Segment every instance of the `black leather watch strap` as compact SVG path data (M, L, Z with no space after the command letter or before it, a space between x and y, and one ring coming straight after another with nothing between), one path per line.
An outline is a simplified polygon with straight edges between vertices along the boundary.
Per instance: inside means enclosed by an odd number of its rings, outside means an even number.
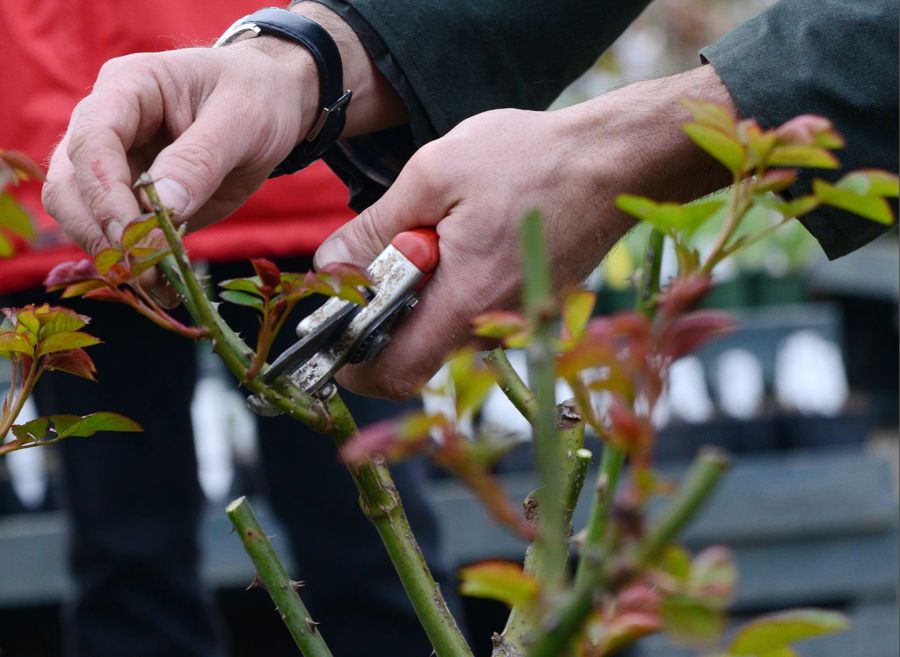
M345 112L353 92L344 89L342 63L340 53L334 41L326 30L313 21L287 10L278 8L265 8L252 13L234 25L229 32L235 35L249 29L258 34L272 35L294 41L307 49L315 61L319 76L320 98L320 113L307 135L271 173L270 177L293 173L307 166L316 160L339 139L345 124ZM229 40L227 34L223 38L226 44Z

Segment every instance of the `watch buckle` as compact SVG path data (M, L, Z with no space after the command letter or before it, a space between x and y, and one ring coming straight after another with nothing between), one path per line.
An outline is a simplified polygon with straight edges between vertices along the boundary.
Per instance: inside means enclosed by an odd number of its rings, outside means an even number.
M334 102L331 107L324 107L315 121L305 139L305 141L310 142L314 141L319 135L331 113L344 107L350 102L352 95L352 90L346 90L343 95Z

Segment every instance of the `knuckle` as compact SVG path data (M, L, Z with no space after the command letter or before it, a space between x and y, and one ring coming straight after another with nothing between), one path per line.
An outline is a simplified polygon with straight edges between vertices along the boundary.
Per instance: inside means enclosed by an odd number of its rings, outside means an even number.
M117 57L108 60L102 65L98 73L98 80L104 80L111 77L114 77L124 69L126 57Z
M183 143L178 143L167 155L168 163L166 167L168 171L177 170L177 178L186 179L193 181L207 188L223 176L225 172L221 171L220 160L217 148L204 139L194 139Z
M408 171L410 176L414 176L414 183L418 186L430 190L437 190L446 177L447 169L446 165L445 146L441 139L429 143L418 150L411 158L404 171Z
M110 79L116 79L128 75L139 74L146 64L153 56L148 53L134 53L116 57L108 60L102 65L98 74L98 82Z
M92 255L96 254L108 245L108 241L99 233L93 233L86 236L76 235L68 235L74 240L81 245L86 252Z
M379 204L375 204L359 215L355 225L356 230L350 235L350 240L356 243L352 246L362 246L380 247L388 243L393 236L389 236L385 234L384 227L389 218L384 216L384 211Z
M51 216L56 217L59 212L59 197L61 185L56 179L48 176L41 190L41 198L42 204L46 212Z
M407 378L394 374L382 378L378 383L378 390L385 398L398 401L406 401L412 399L418 392L420 387Z

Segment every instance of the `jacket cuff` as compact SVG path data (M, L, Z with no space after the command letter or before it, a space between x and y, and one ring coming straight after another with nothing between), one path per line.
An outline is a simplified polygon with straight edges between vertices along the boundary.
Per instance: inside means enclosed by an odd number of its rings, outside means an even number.
M716 43L701 49L701 60L712 65L723 82L742 116L755 118L763 128L773 128L798 115L811 112L829 118L846 138L847 147L837 154L843 166L837 171L802 171L797 183L786 190L790 197L810 193L812 177L834 180L851 169L874 167L897 170L897 79L883 72L896 69L896 1L878 0L858 5L830 0L782 0L755 18L740 25ZM818 241L830 260L859 248L884 232L888 228L832 207L823 207L800 220Z
M350 195L349 206L355 211L360 212L378 200L396 179L405 164L417 149L438 136L421 103L403 72L377 33L353 6L342 0L314 0L341 16L354 31L375 65L404 102L410 119L409 124L362 136L338 140L337 144L323 155L322 159L348 187Z

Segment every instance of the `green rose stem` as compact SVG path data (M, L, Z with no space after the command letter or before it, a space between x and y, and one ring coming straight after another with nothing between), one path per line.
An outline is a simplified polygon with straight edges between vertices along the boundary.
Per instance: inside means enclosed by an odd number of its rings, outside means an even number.
M552 611L544 620L552 628L536 640L529 653L530 657L556 657L565 654L573 637L579 632L583 623L593 607L594 592L604 586L604 572L607 556L603 548L616 491L625 459L625 452L619 447L607 441L604 446L579 558L572 593L561 609ZM660 273L665 237L660 231L654 230L649 235L644 257L636 303L636 311L652 318L660 286Z
M515 407L529 422L533 423L537 414L537 401L533 393L524 382L512 366L503 347L497 347L485 356L484 361L495 377L501 389Z
M528 366L528 377L536 398L536 412L533 423L533 439L536 454L540 493L540 509L536 541L541 547L538 553L542 562L536 566L544 593L550 595L564 586L566 575L567 544L563 514L564 483L562 476L563 455L558 441L555 396L555 376L553 323L556 316L556 304L553 294L549 264L545 250L545 241L541 215L533 210L523 217L521 233L523 252L523 305L531 327L533 337L526 351Z
M585 425L571 402L563 402L556 407L559 445L563 453L561 477L564 483L562 503L562 515L567 537L571 534L572 516L583 486L591 459L591 452L583 447ZM493 657L512 657L524 654L524 649L534 632L535 625L539 618L540 606L527 604L513 606L502 634L494 639ZM524 570L540 581L544 581L546 568L552 567L543 552L544 544L535 541L527 548L524 561ZM531 521L535 512L532 501L537 500L536 512L539 517L543 509L543 501L538 490L525 501L526 513Z
M289 395L283 395L263 383L257 378L247 379L246 375L252 351L226 324L207 297L189 261L179 234L175 228L168 211L161 203L152 180L145 172L139 178L137 184L145 194L160 227L172 251L172 260L175 270L166 262L161 263L163 272L197 322L208 330L213 349L230 370L247 389L257 394L286 414L318 431L328 432L328 418L312 398L297 391Z
M728 467L728 458L719 450L705 448L698 454L673 499L637 550L634 566L640 568L649 565L658 555L686 526L709 498L715 487ZM606 585L607 579L604 570L596 570L597 577L593 580L583 580L581 584L576 584L571 595L565 600L556 613L552 613L544 619L552 623L549 630L537 638L528 653L528 657L558 657L565 654L574 638L578 635L586 618L592 609L596 591Z
M0 422L0 442L8 434L40 376L42 370L37 365L39 358L32 358L19 390L18 396L15 396L15 390L18 386L16 380L22 356L12 361L12 373L9 391L5 406L7 410ZM0 445L0 456L22 447L20 439L16 438ZM40 443L36 442L31 446L36 446ZM49 441L40 441L44 444Z
M204 293L188 260L181 240L171 221L168 211L161 204L151 179L144 173L137 182L146 195L173 252L173 260L177 271L166 265L163 271L197 322L208 329L215 351L244 386L295 419L320 432L330 434L340 446L357 433L356 423L336 391L323 403L287 386L277 390L265 385L258 378L246 379L246 372L251 362L252 350L226 325ZM360 494L360 504L364 512L376 527L413 607L438 657L471 657L472 653L449 610L443 597L427 566L407 520L402 504L387 467L382 463L372 462L349 470Z
M721 450L709 446L701 449L685 476L676 495L642 541L638 549L636 559L639 566L643 567L652 563L664 548L670 544L675 538L696 515L730 465L728 455Z
M226 512L256 569L256 578L253 582L265 588L275 605L301 653L305 657L332 657L332 654L296 589L299 585L289 579L288 575L278 557L271 542L258 521L246 497L241 497L228 505Z
M350 469L350 473L360 493L360 504L365 514L375 527L382 540L416 614L430 641L437 657L472 657L472 652L461 633L426 563L409 523L389 470L381 460L375 460ZM339 448L358 432L355 423L340 396L333 394L328 401L328 411L334 421L332 434Z

